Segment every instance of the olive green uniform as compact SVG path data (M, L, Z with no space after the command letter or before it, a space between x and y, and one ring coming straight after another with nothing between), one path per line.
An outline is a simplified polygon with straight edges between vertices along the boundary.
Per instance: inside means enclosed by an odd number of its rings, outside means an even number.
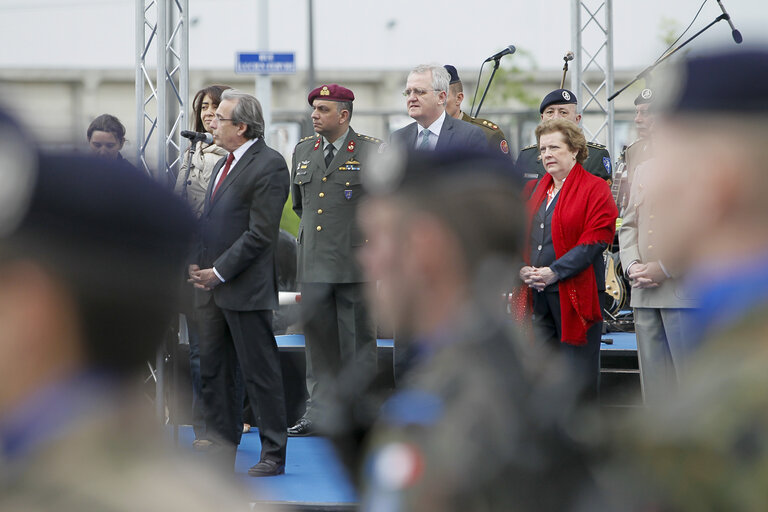
M596 143L588 142L588 156L583 166L588 172L606 180L611 179L612 173L612 164L610 156L605 146ZM545 171L540 159L540 153L536 144L523 148L520 153L517 160L517 164L521 170L525 179L538 179L545 175Z
M361 510L393 511L568 510L576 494L586 490L583 454L561 427L569 424L573 396L567 392L567 371L545 378L531 367L525 354L530 346L493 320L481 321L477 317L459 330L452 329L438 340L432 339L421 362L408 373L397 393L382 407L380 419L372 431L366 460L362 466L364 493Z
M485 119L472 117L461 111L461 120L474 124L480 127L488 140L489 146L493 151L498 151L505 155L509 155L509 148L508 143L504 134L500 127L494 123Z
M356 220L357 206L364 193L361 178L366 171L372 154L376 154L381 143L378 139L358 134L351 127L341 147L326 169L323 137L316 135L302 139L295 148L292 160L292 193L293 209L301 219L298 235L298 279L302 293L302 310L307 358L307 385L309 396L305 417L311 418L318 403L326 399L331 385L343 367L353 360L358 364L370 366L372 373L376 367L376 342L375 329L365 302L363 286L364 277L356 259L356 252L365 242Z

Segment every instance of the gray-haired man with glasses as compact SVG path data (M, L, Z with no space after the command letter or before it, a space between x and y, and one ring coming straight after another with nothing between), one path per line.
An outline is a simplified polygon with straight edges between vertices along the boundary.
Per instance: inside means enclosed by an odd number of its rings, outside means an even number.
M438 150L453 147L488 147L482 129L449 116L445 112L446 100L450 76L443 66L435 64L416 66L408 76L404 93L408 114L416 121L393 133L390 138L391 144L421 150Z

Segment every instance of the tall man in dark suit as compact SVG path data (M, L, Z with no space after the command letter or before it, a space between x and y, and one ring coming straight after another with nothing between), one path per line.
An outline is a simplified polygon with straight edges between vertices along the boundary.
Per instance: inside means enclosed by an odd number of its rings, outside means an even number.
M408 115L416 121L393 133L390 139L392 144L411 149L426 150L445 149L453 147L464 147L485 148L488 144L482 129L478 127L447 115L445 108L450 76L444 67L439 65L419 65L408 75L406 88L403 93L407 100Z
M271 476L284 473L287 436L287 422L279 354L272 329L273 310L277 307L276 247L282 209L288 195L289 173L284 158L265 144L263 114L258 100L252 96L235 90L226 90L211 125L216 144L230 152L214 168L205 201L198 261L189 268L190 281L199 289L196 299L201 321L201 372L206 420L214 452L223 464L233 468L237 446L242 434L241 404L235 399L235 368L239 361L247 393L253 409L260 412L259 432L262 445L261 460L248 471L251 476Z

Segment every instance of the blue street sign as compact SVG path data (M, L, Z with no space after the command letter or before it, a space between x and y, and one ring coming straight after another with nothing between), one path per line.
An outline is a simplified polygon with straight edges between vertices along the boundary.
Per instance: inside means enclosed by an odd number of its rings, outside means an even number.
M266 52L243 53L237 52L235 72L239 74L292 74L296 72L295 56L295 52L285 52L281 53L265 51Z

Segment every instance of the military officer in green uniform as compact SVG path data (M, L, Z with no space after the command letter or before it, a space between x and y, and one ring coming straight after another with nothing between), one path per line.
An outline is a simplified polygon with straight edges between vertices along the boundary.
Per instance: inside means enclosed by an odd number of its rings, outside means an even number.
M540 106L541 121L557 118L565 118L579 125L582 116L577 113L577 99L574 93L566 89L556 89L545 96ZM589 154L584 166L587 171L606 180L611 180L612 167L611 158L605 146L591 142L587 142ZM541 162L538 148L535 143L522 149L517 159L517 163L525 179L538 179L545 175L545 171Z
M449 88L446 100L446 113L453 117L476 125L480 127L488 140L489 146L493 151L499 151L505 155L509 155L509 145L503 132L497 124L485 119L472 117L465 113L461 109L461 104L464 98L463 85L456 69L453 65L444 65L450 76Z
M356 207L363 194L361 178L369 162L370 155L378 152L381 141L355 132L350 126L354 96L352 91L336 84L319 86L309 94L308 100L313 109L311 117L316 135L302 139L295 148L292 161L292 193L293 209L301 219L298 236L298 279L302 294L302 311L307 359L309 398L304 416L287 431L292 435L307 435L313 433L322 411L322 404L327 398L336 378L345 366L352 363L359 367L369 367L372 374L376 369L376 343L375 328L364 299L363 278L354 253L366 243L356 223Z

